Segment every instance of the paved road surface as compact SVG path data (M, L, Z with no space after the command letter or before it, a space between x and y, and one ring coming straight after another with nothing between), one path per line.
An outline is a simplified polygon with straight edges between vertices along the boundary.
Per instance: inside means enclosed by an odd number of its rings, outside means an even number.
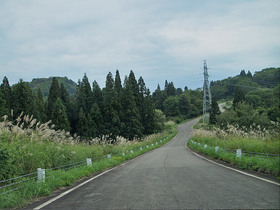
M280 209L279 202L280 194L278 186L250 177L216 165L202 159L196 156L191 152L185 149L184 145L186 141L192 135L191 126L198 120L194 120L179 126L179 131L177 136L173 141L166 145L142 156L94 180L50 204L42 209L198 209L259 209Z

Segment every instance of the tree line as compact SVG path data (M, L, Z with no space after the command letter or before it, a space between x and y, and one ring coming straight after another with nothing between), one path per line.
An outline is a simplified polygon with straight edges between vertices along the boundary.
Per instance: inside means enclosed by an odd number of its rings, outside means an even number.
M7 77L4 77L3 81L0 87L0 116L8 115L11 120L15 120L21 113L32 115L40 122L46 122L50 120L55 125L55 129L63 129L72 133L80 136L84 139L97 138L101 139L116 140L117 136L122 136L130 140L137 138L140 139L144 136L161 131L165 121L170 119L178 121L191 117L200 115L202 111L202 94L201 90L192 90L177 88L174 87L173 82L165 82L165 87L162 91L159 86L152 95L150 91L146 86L143 78L141 76L137 81L133 71L121 81L120 73L117 69L115 77L110 71L106 77L105 87L101 89L98 83L95 80L91 85L85 73L83 79L78 81L75 94L70 96L63 83L59 83L57 78L53 76L51 85L47 99L45 99L40 88L34 93L31 88L28 82L21 80L16 84L11 87Z

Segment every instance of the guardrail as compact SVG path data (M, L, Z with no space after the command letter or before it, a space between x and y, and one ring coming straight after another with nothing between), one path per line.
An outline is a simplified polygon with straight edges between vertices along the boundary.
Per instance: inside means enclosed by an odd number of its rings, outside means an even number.
M27 174L12 178L0 181L0 196L17 190L23 188L27 183L31 183L33 182L35 184L44 182L46 181L44 180L53 175L59 171L63 170L67 170L84 166L92 166L92 158L86 158L88 159L77 162L46 169L37 168L37 170L38 171ZM158 146L160 141L160 144L162 144L166 142L166 140L172 138L174 135L174 133L154 144L153 143L150 145L146 145L146 149L152 149ZM93 160L96 161L96 162L107 158L109 159L114 158L110 153L106 155ZM127 153L123 152L122 151L122 156L126 157L125 156L130 153L130 155L134 153L134 152L131 148ZM143 151L144 149L145 148L139 147L138 151L139 150Z
M243 156L247 156L263 158L280 159L280 154L275 154L263 153L253 152L243 151L240 149L233 150L229 149L220 148L217 146L214 147L216 153L220 151L225 151L231 153L236 153L236 157L239 158L241 158ZM210 148L209 147L209 146L205 144L203 145L201 143L191 140L190 141L191 143L198 146L203 146L204 149Z

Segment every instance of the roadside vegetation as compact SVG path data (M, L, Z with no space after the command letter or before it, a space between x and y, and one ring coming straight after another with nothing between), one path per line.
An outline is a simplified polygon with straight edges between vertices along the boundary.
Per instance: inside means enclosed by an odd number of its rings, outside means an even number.
M20 116L17 125L9 121L4 117L4 121L0 122L0 180L0 187L8 184L2 182L1 181L31 173L36 172L38 168L46 169L46 181L38 184L36 179L21 183L15 187L23 187L8 193L4 193L14 188L0 189L0 208L24 207L30 200L48 195L53 191L62 187L71 185L81 178L89 176L96 172L100 172L111 167L118 165L124 161L135 157L156 148L170 140L175 136L177 131L175 123L170 121L165 123L164 131L147 136L141 140L137 139L131 140L124 139L123 137L118 137L114 144L110 144L105 140L95 139L82 143L79 137L73 137L66 132L54 130L49 122L42 124L33 119L29 116ZM79 162L85 162L80 166L65 170L60 166ZM92 166L86 166L86 158L92 158ZM109 154L112 158L107 158ZM12 180L7 183L15 182ZM25 178L19 179L23 181Z
M279 109L280 105L279 101L280 95L279 76L280 68L271 68L257 73L253 77L249 71L246 75L244 69L238 76L213 83L213 92L217 93L218 97L224 97L225 92L221 91L222 86L226 87L230 89L234 83L235 89L232 94L233 98L228 95L229 102L223 100L222 102L228 106L221 114L215 94L212 100L208 123L205 124L199 123L193 127L196 129L194 137L188 142L189 147L214 159L218 159L243 169L253 170L271 175L280 179L280 113ZM236 152L237 149L241 149L242 154L241 158L237 157ZM245 84L244 81L253 81L254 85L250 83ZM219 147L218 151L215 150L215 147Z
M258 129L252 129L249 133L237 127L229 125L227 129L213 128L207 130L202 128L196 129L194 137L188 142L188 146L198 152L205 154L211 158L223 161L242 169L246 169L269 174L280 179L280 143L278 130L265 131ZM237 149L241 149L242 153L241 159L237 157L236 152ZM215 147L220 147L216 153Z

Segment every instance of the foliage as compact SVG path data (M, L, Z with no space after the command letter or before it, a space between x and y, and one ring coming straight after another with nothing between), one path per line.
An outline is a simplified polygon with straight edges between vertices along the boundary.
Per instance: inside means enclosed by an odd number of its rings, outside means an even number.
M236 149L241 149L244 154L247 153L275 154L279 154L280 150L279 129L268 130L264 130L259 127L251 130L245 131L241 128L236 126L229 125L226 129L215 128L210 130L200 129L195 130L194 137L191 139L202 145L200 146L196 145L189 141L189 146L199 151L208 155L213 158L222 160L226 161L243 169L248 169L271 174L275 176L280 176L280 168L279 159L270 159L254 157L247 157L243 155L241 160L237 158L235 153ZM220 148L218 153L215 152L215 147L217 146ZM205 144L207 145L207 149L203 149ZM232 153L228 151L234 151Z
M223 128L227 127L228 124L235 125L237 125L244 128L245 129L250 129L251 127L255 128L259 126L262 128L268 128L275 127L275 124L270 121L268 117L265 113L260 113L256 110L254 110L251 106L241 102L236 105L235 111L233 108L229 111L225 112L218 116L217 117L217 125Z
M32 80L29 84L34 93L36 93L40 88L45 99L49 96L49 93L53 77L48 77L50 78L37 78ZM56 77L56 80L57 78L59 84L63 84L65 87L70 96L73 96L76 92L76 88L77 84L73 81L69 79L66 77Z
M209 123L212 124L216 124L217 122L217 116L221 114L217 101L216 97L214 96L212 99L210 112L210 116Z
M48 169L87 160L85 158L92 158L93 163L91 167L84 166L66 171L60 169L51 171L47 169L46 182L41 185L31 181L26 184L25 187L9 193L0 196L0 208L23 207L29 200L43 196L49 195L52 191L64 186L70 185L81 178L90 175L95 172L99 172L113 166L119 165L123 161L133 158L148 151L156 148L165 143L164 139L171 140L176 133L175 124L169 125L169 129L157 134L147 136L141 141L136 140L130 141L118 136L114 145L109 144L105 141L100 142L100 139L92 139L87 143L81 143L78 137L72 138L68 132L53 130L49 123L41 124L29 116L21 116L17 119L16 124L8 120L6 115L4 121L0 123L0 181L19 176L25 174L32 173L39 168ZM106 154L111 154L112 158L108 159ZM130 153L132 149L134 153ZM125 156L121 155L125 152ZM55 172L50 174L47 172Z
M218 100L225 99L232 99L234 95L235 88L237 87L242 90L245 95L250 91L257 90L265 88L273 88L279 85L280 79L280 68L268 68L267 69L263 69L263 70L258 72L258 70L252 77L252 74L249 70L247 74L246 74L245 70L242 70L240 74L234 77L230 77L226 79L220 80L213 82L211 82L211 90L212 94L216 96Z

